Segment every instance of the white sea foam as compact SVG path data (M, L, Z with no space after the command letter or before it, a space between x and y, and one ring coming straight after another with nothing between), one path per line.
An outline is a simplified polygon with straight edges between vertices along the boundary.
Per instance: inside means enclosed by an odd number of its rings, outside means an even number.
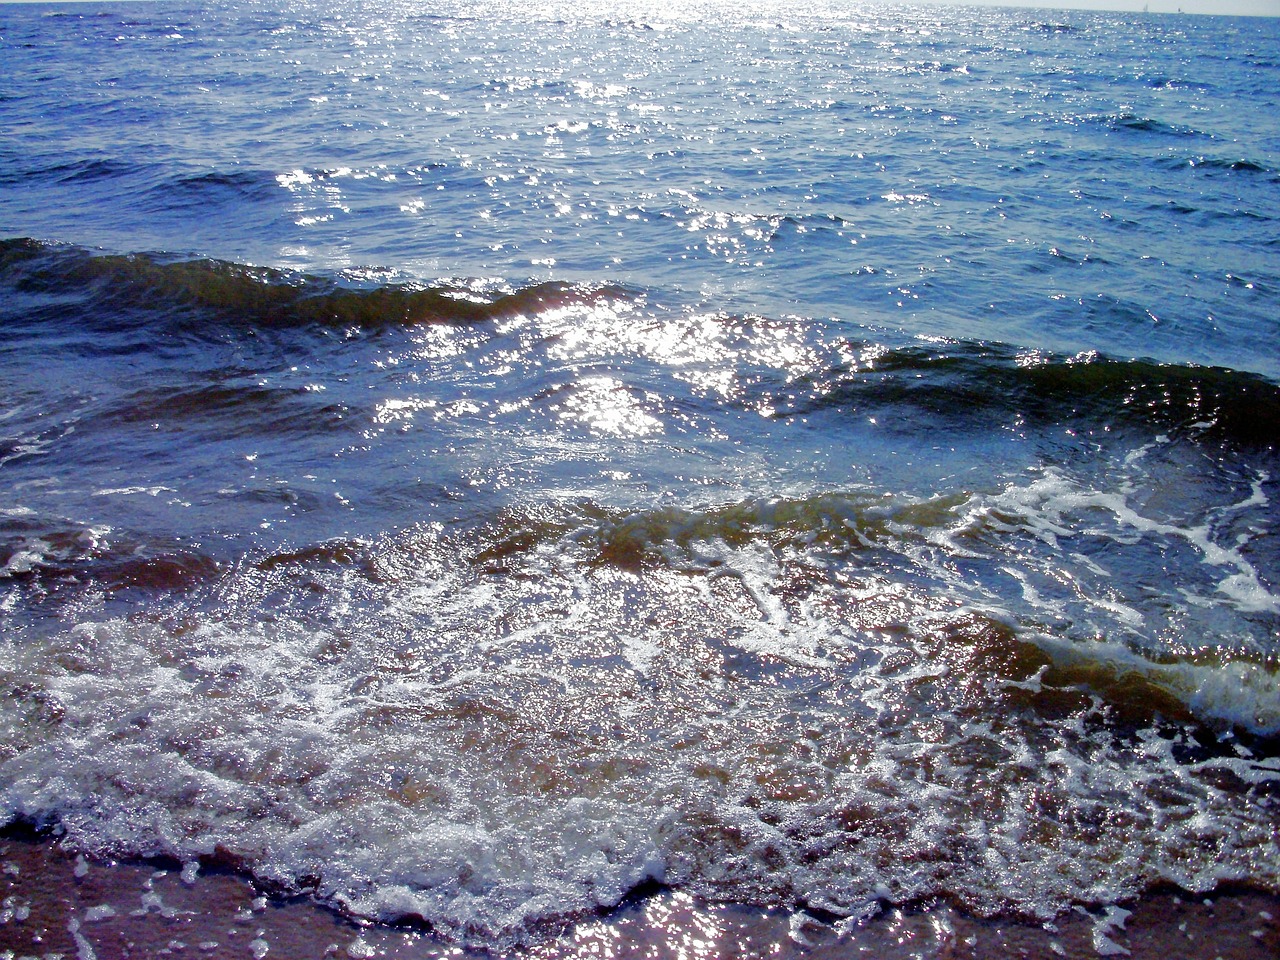
M1276 770L1241 753L1180 765L1168 740L1153 732L1136 747L1111 740L1104 700L1056 688L1045 678L1075 664L1141 674L1203 715L1264 732L1277 726L1275 678L1251 661L1170 664L1146 661L1126 645L1027 632L1013 617L872 575L833 570L802 546L790 553L707 540L695 550L703 563L622 570L584 565L594 548L577 535L506 558L539 576L501 581L471 570L436 533L402 548L436 557L424 572L376 589L343 567L324 575L323 627L305 588L281 597L270 621L259 617L258 592L277 581L246 569L198 624L134 619L84 621L47 650L9 645L8 674L36 677L61 718L54 726L9 726L1 803L7 815L59 816L71 841L102 852L169 853L188 864L222 849L266 880L291 885L313 877L315 894L368 917L420 916L466 943L492 943L527 937L541 924L611 905L648 879L735 898L794 897L821 909L861 916L869 903L950 892L980 911L1011 906L1048 916L1076 897L1113 903L1145 875L1202 889L1217 877L1266 874L1273 837L1234 800L1222 774L1264 784ZM1042 698L1077 697L1066 718L1028 721ZM395 542L375 546L396 569ZM1197 859L1209 837L1214 855Z
M1112 938L1113 931L1125 929L1125 922L1132 912L1114 905L1106 906L1103 917L1095 924L1092 933L1093 946L1097 954L1104 957L1121 955L1125 956L1130 955L1131 951L1115 942Z

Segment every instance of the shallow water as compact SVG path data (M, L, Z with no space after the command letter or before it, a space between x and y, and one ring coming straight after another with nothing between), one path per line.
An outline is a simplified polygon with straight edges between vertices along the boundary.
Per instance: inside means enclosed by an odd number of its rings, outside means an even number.
M1051 916L1073 904L1107 905L1161 881L1199 892L1231 879L1279 889L1280 610L1274 533L1280 391L1276 348L1277 21L889 7L683 14L552 9L513 23L509 13L322 4L288 14L255 5L128 5L0 10L7 78L0 83L0 363L1 809L5 818L51 824L89 853L215 861L374 919L416 917L469 946L529 941L654 881L711 898L851 916L940 895L974 912Z

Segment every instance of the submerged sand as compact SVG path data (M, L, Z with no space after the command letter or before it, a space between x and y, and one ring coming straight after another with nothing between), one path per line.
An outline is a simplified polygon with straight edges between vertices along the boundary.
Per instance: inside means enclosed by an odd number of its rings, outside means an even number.
M607 915L575 924L544 944L518 953L532 960L579 958L884 958L1036 958L1120 956L1158 960L1273 960L1280 955L1280 896L1238 887L1205 897L1172 890L1153 891L1136 902L1092 910L1078 908L1045 925L1013 919L976 919L943 903L886 909L861 923L840 928L806 914L701 902L677 891L661 891L633 900ZM12 835L0 841L0 958L111 960L130 958L392 958L410 960L487 955L464 952L422 931L355 922L309 900L271 897L241 876L174 864L103 862L68 853L51 840Z

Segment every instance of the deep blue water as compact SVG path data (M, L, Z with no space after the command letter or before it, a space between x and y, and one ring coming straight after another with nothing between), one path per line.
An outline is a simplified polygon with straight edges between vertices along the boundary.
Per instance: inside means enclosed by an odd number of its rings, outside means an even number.
M1161 881L1199 892L1242 878L1279 891L1280 573L1275 506L1280 465L1280 20L881 5L546 5L520 13L468 3L0 5L0 596L0 818L52 825L85 851L223 863L375 919L415 916L474 946L531 938L654 881L718 898L862 916L873 904L945 896L973 910L1051 915L1074 904L1107 905Z

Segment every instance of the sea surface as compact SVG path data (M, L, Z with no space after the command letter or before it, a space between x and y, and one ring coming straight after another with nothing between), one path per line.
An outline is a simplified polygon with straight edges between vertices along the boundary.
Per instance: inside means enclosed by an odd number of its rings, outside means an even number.
M1280 893L1280 20L842 3L251 2L0 5L0 822L39 827L86 854L222 866L374 921L414 920L465 946L504 949L656 888L855 921L887 906L941 899L974 913L1048 918L1169 884L1200 894L1235 880Z

